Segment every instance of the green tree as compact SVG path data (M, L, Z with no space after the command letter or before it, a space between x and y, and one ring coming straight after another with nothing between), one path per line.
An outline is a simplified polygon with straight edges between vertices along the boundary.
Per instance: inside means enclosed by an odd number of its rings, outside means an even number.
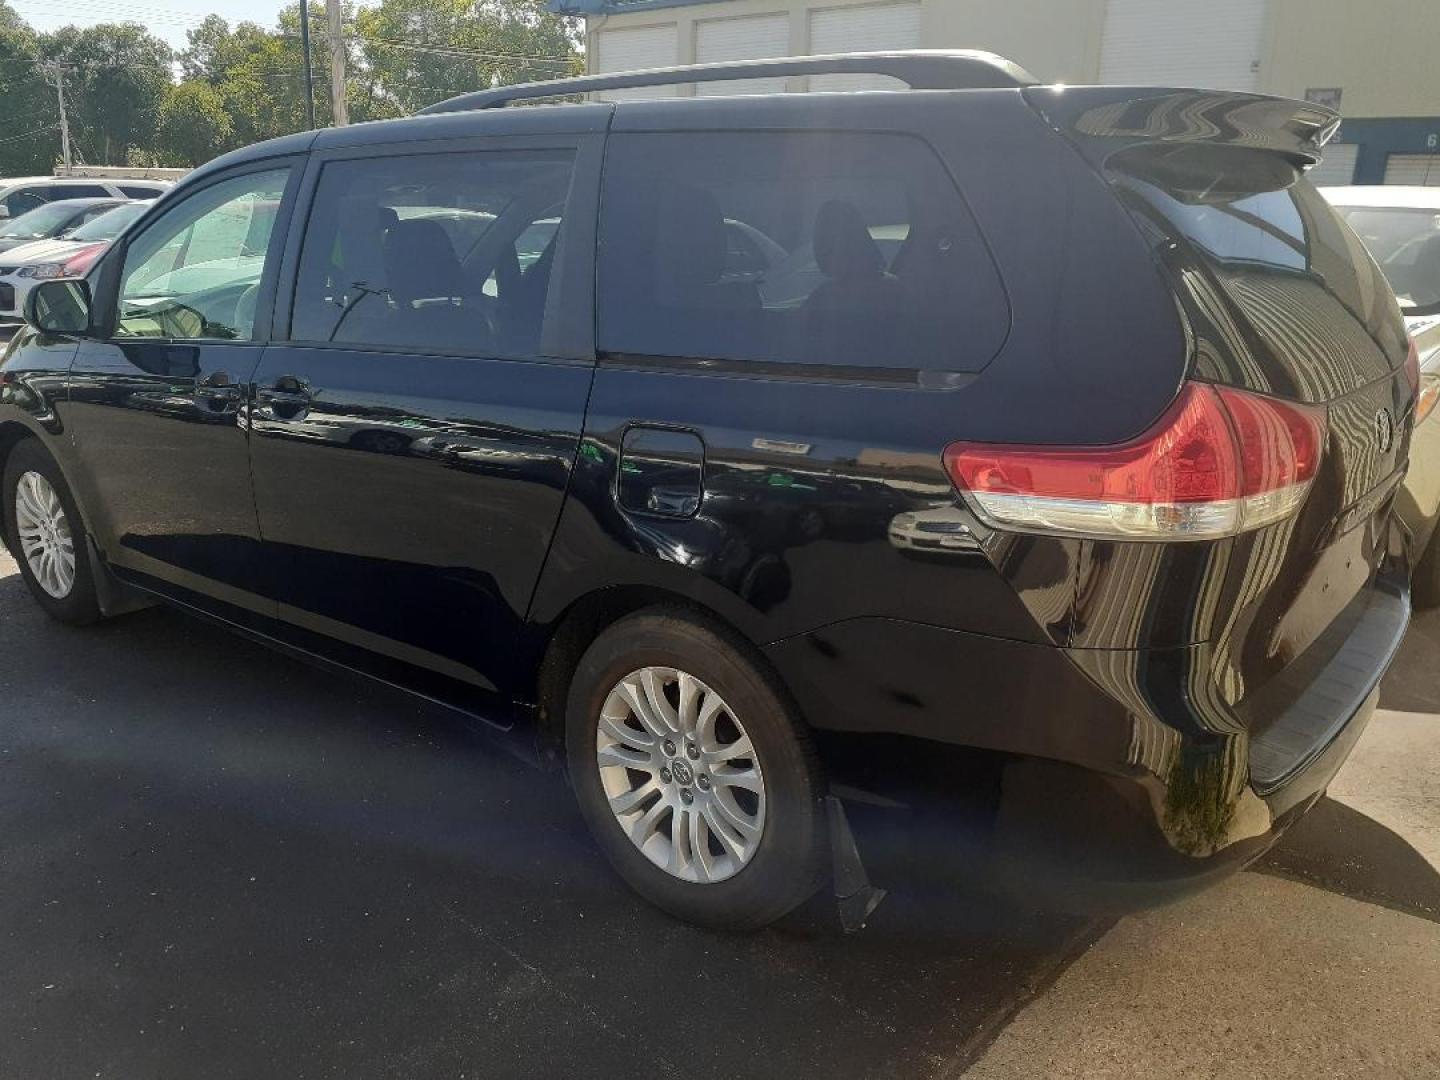
M203 80L193 79L168 88L158 110L156 149L161 159L167 164L186 166L198 166L234 146L235 130L223 96L212 86Z
M54 93L46 84L36 65L39 55L36 34L13 9L0 0L0 100L5 103L4 115L0 120L0 177L49 172L59 153L58 110Z
M124 164L131 149L153 145L159 106L171 81L172 49L136 23L102 24L84 28L70 26L40 37L39 50L42 56L64 66L72 139L92 164Z
M383 0L376 6L358 9L355 21L365 69L382 94L406 114L449 96L503 84L550 79L578 73L583 69L579 21L547 12L544 0Z

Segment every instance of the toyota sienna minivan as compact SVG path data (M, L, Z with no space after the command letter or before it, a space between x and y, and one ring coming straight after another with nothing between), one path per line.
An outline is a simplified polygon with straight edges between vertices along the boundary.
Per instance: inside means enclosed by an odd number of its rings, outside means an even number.
M1000 761L992 830L1018 880L1064 882L1069 895L1151 899L1183 893L1251 861L1320 796L1364 727L1409 615L1405 545L1391 507L1407 463L1418 372L1394 296L1361 243L1304 177L1338 118L1320 106L1246 93L1137 87L1048 87L987 53L822 56L593 77L467 94L406 119L292 135L230 154L193 173L117 242L85 280L40 284L0 371L4 533L37 604L78 625L160 600L448 705L565 771L598 845L638 893L685 920L751 928L775 919L824 886L864 881L845 807L902 806L915 791L963 787L957 751ZM891 91L577 102L590 91L837 71L891 75Z

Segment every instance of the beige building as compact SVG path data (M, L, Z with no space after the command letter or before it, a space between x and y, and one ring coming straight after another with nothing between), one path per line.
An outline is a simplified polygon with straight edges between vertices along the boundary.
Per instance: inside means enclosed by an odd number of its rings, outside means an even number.
M1194 85L1278 94L1338 105L1346 120L1321 169L1324 182L1440 183L1440 0L1007 0L1003 3L954 0L553 0L553 8L587 16L587 69L598 72L787 55L910 48L976 48L994 51L1016 61L1045 82ZM832 76L626 92L631 95L758 92L882 88L885 79Z

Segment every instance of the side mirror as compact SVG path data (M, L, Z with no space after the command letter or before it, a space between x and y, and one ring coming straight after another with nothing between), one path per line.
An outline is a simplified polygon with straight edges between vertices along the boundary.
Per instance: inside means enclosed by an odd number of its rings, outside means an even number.
M0 220L8 219L12 216L11 211L8 205L0 203Z
M36 285L25 297L24 315L27 322L41 333L61 335L77 335L86 333L90 329L91 297L89 283L83 279L44 281Z

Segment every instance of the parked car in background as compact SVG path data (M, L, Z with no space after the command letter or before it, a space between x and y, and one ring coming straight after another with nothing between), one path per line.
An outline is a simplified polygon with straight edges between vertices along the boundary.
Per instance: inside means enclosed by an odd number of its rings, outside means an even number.
M1440 187L1392 186L1330 187L1321 190L1366 245L1391 284L1417 350L1421 382L1410 470L1398 500L1399 511L1410 532L1414 566L1414 598L1417 606L1440 606L1440 481L1440 420L1427 421L1440 401Z
M36 604L76 625L158 599L447 704L537 760L563 766L589 827L621 877L662 908L699 923L753 927L780 917L836 874L836 894L864 897L846 803L880 814L954 798L961 783L987 805L1004 875L1032 901L1130 906L1193 891L1254 860L1320 797L1368 722L1409 617L1408 581L1393 504L1410 452L1417 372L1401 314L1377 265L1303 174L1340 118L1314 103L1198 89L1044 86L991 54L922 52L764 60L764 76L890 74L923 92L782 94L530 105L534 98L755 77L755 62L592 77L477 92L405 119L305 132L231 153L190 174L81 279L40 282L0 369L0 469L5 535ZM474 833L506 843L501 821Z
M40 240L59 237L121 205L122 199L105 198L101 199L67 199L45 204L15 218L0 222L0 253Z
M22 178L0 179L0 219L14 218L43 204L63 199L83 198L154 199L170 189L171 183L163 180L62 177L30 177Z
M109 244L153 205L153 200L137 200L118 204L76 228L52 239L30 242L0 254L0 326L22 320L25 296L37 281L82 276Z

